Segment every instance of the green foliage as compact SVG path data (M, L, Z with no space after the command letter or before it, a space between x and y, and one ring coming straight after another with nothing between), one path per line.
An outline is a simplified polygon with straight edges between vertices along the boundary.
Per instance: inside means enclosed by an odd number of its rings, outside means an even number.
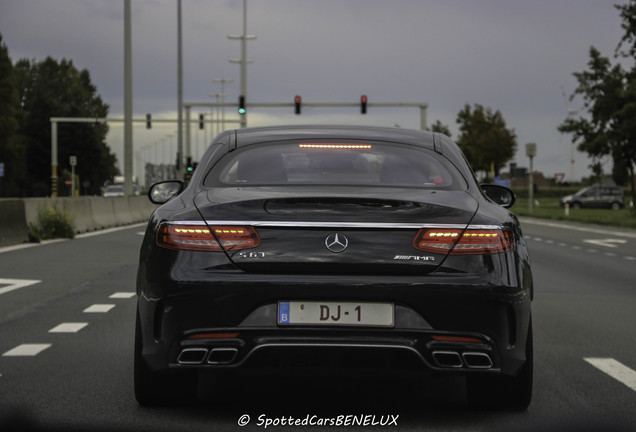
M19 125L17 119L18 94L13 73L13 66L8 54L8 49L3 42L0 34L0 162L4 162L5 174L2 180L2 189L0 193L5 196L20 196L21 185L26 183L26 154L22 145L18 131Z
M629 228L636 229L636 218L634 218L634 209L629 207L617 210L607 209L570 209L567 217L564 209L559 207L559 198L554 197L552 198L537 198L531 214L529 211L528 198L519 198L510 210L518 216L528 216L539 218L587 223L609 226Z
M56 61L50 57L40 62L21 60L15 65L15 74L20 94L22 120L20 128L28 150L30 186L29 195L46 195L50 189L50 148L51 136L50 117L107 117L108 107L97 93L96 88L91 82L89 73L85 70L79 71L70 60ZM59 123L58 128L58 143L64 143L59 146L58 157L62 169L71 156L75 154L78 158L77 174L83 179L90 182L89 192L95 194L99 193L99 188L104 182L116 174L115 157L110 151L105 142L108 126L101 123Z
M37 223L30 224L29 239L36 241L58 238L74 238L75 232L73 224L73 220L70 214L54 205L53 207L47 207L40 209Z
M587 153L592 159L591 167L596 175L601 175L601 159L610 156L614 162L612 173L616 184L624 184L627 179L631 179L632 200L636 201L636 189L634 183L634 164L636 164L636 66L632 66L631 70L625 70L620 63L614 65L595 48L591 47L587 71L573 73L579 84L570 100L578 96L583 99L585 116L567 118L559 127L560 132L572 133L572 143L578 143L578 149ZM626 32L615 51L615 56L636 59L636 0L631 0L628 4L616 6L623 20L622 27ZM629 45L627 50L622 50L624 45Z
M499 175L499 168L514 157L517 147L516 136L513 129L507 129L503 117L499 111L493 112L491 108L485 108L479 104L475 104L474 110L467 104L463 110L458 113L457 121L459 125L460 133L457 143L466 156L474 171L489 171L492 163L495 168L495 175Z
M451 134L449 126L442 123L438 120L436 120L436 121L431 127L429 130L433 132L441 133L451 138Z
M14 64L10 60L7 47L3 43L0 35L0 162L5 162L5 176L0 193L5 196L47 196L51 191L51 117L81 117L98 118L107 116L109 107L103 102L91 80L88 70L78 70L70 59L56 60L49 57L42 61L23 59ZM106 145L107 125L100 123L59 123L58 128L58 159L60 163L59 172L64 169L71 155L78 157L77 173L83 180L91 183L87 193L100 194L100 185L117 174L116 157Z

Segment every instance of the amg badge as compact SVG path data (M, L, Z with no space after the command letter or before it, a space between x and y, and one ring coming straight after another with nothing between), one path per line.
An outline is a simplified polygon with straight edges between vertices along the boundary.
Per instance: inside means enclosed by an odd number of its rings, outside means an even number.
M414 256L396 255L393 260L417 261L435 261L435 257L433 256Z

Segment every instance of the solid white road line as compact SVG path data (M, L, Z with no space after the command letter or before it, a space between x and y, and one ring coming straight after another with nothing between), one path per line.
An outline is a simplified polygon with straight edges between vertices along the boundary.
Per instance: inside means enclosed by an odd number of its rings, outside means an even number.
M564 223L553 222L542 220L520 217L519 219L522 224L530 224L539 225L562 229L565 229L583 232L587 232L611 236L616 236L630 238L636 238L636 234L634 230L626 231L617 231L593 227L564 224Z
M17 289L36 284L42 282L39 280L35 280L13 279L0 279L0 285L9 285L4 287L0 288L0 295Z
M4 353L2 356L35 356L46 349L53 345L50 344L22 344Z
M78 239L87 238L119 231L143 226L147 225L146 221L145 223L140 223L118 227L105 229L97 231L89 232L81 234L74 236Z
M109 298L124 298L126 299L134 297L137 294L134 292L116 292L109 296Z
M82 311L85 313L105 313L109 311L116 306L113 304L95 304Z
M636 392L636 371L635 371L612 358L584 358L585 361L624 384Z
M55 327L49 330L49 333L76 333L80 330L88 325L88 323L70 322L72 323L62 323Z

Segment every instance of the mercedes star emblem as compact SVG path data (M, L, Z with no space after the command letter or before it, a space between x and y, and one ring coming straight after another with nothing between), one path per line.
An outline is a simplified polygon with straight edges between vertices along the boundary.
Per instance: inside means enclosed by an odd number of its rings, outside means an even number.
M348 239L343 234L339 233L332 233L327 237L325 241L325 245L330 252L337 253L343 252L347 248L348 244Z

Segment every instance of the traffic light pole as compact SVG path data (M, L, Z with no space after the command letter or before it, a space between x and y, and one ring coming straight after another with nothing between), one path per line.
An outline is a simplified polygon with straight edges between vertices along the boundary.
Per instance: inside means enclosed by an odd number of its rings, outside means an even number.
M58 123L125 123L126 118L109 118L71 117L50 117L51 127L51 197L58 197ZM178 119L151 119L155 123L178 123ZM146 117L131 118L132 123L148 123L149 119ZM217 120L207 120L207 122L216 123L221 122ZM234 122L238 123L238 120L225 120L225 122ZM198 120L192 121L188 119L187 124L194 123ZM188 132L189 126L186 130ZM131 178L132 180L132 171Z
M412 107L416 107L420 109L420 130L427 130L427 109L428 105L426 103L378 102L373 103L365 102L367 109L372 107L387 108ZM301 98L297 95L293 102L289 103L247 103L246 106L249 112L249 108L281 108L290 107L294 113L296 109L296 98ZM334 108L343 107L360 107L360 102L354 103L333 103L329 102L323 103L307 103L301 100L302 107ZM191 106L195 106L200 105L192 103ZM232 105L236 107L238 105Z
M57 127L58 123L122 123L126 120L122 118L93 118L51 117L51 197L57 197L58 191L58 138ZM389 108L410 107L418 107L420 110L420 126L421 130L426 130L427 118L427 103L407 103L377 102L366 104L368 108L377 107ZM191 108L195 106L202 107L213 107L218 106L214 103L204 102L197 103L185 102L183 104L186 112L185 157L191 157L191 140L190 125L193 123L198 123L198 119L192 120L190 113ZM309 103L301 102L306 107L330 108L347 107L359 107L361 103ZM248 103L247 108L283 108L288 107L295 110L295 101L288 103ZM170 119L152 119L152 122L159 123L178 123L178 120ZM141 117L137 118L132 118L132 123L147 123L150 121L149 117ZM223 122L228 123L242 123L242 120L224 119ZM206 122L213 123L219 123L219 120L206 120ZM228 104L230 106L238 107L238 105Z

